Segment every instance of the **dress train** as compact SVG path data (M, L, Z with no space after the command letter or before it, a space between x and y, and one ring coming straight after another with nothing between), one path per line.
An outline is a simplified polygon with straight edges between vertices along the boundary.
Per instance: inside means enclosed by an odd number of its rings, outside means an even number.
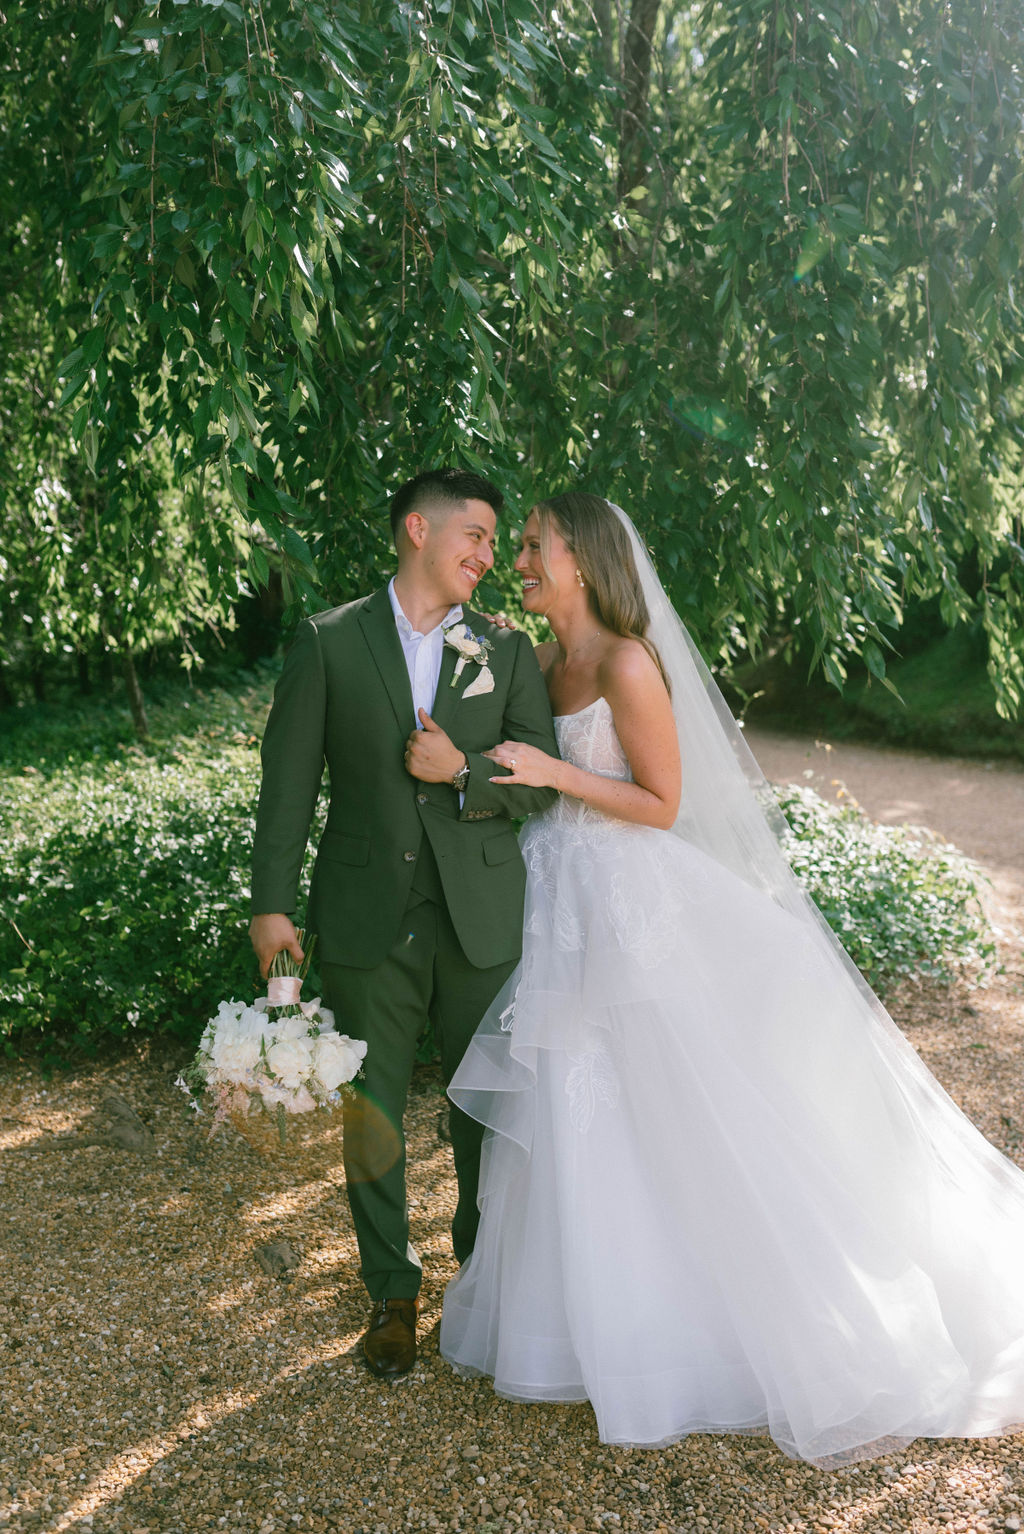
M889 1451L916 1436L990 1436L1024 1423L1024 1176L973 1128L880 1008L867 1006L860 989L805 923L681 837L612 819L568 798L526 823L522 844L529 877L522 963L486 1016L449 1088L453 1101L488 1126L480 1181L481 1223L476 1249L445 1295L440 1350L458 1371L491 1375L500 1394L523 1401L591 1401L602 1441L655 1447L694 1431L769 1431L784 1452L825 1466ZM555 721L563 756L592 771L629 776L607 702Z

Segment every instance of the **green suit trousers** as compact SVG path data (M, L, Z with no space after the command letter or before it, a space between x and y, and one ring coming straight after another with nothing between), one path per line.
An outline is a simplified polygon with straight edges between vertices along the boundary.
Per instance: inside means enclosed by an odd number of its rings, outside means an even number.
M417 1042L426 1016L431 1020L446 1086L455 1071L484 1012L516 965L513 959L485 969L470 964L459 943L445 903L413 889L398 938L382 963L368 969L326 963L320 966L325 998L335 1014L338 1030L369 1042L364 1074L345 1105L344 1150L347 1190L358 1241L362 1278L372 1299L417 1297L422 1266L410 1242L405 1183L406 1162L403 1120ZM453 1105L450 1110L451 1139L458 1187L458 1204L452 1227L453 1252L461 1264L472 1252L479 1217L476 1200L483 1127Z

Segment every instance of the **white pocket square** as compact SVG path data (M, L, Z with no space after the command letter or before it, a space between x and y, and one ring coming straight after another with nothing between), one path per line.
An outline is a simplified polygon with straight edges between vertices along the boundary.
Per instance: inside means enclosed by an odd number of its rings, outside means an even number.
M487 694L493 691L495 684L493 674L487 666L483 665L473 681L461 695L463 699L467 699Z

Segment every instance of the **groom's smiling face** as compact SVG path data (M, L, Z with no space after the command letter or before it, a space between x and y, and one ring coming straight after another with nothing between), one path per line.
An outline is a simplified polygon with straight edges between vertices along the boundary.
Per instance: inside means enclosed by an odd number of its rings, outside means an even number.
M478 582L494 564L496 517L490 505L483 500L470 499L454 505L431 508L427 514L427 533L420 549L421 568L438 596L452 605L471 602Z

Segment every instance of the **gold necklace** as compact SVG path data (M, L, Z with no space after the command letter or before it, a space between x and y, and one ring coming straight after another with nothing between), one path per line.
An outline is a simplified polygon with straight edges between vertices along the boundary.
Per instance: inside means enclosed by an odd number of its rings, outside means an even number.
M574 657L585 649L598 638L603 636L604 631L598 630L586 641L571 652L565 651L565 659L568 660Z

